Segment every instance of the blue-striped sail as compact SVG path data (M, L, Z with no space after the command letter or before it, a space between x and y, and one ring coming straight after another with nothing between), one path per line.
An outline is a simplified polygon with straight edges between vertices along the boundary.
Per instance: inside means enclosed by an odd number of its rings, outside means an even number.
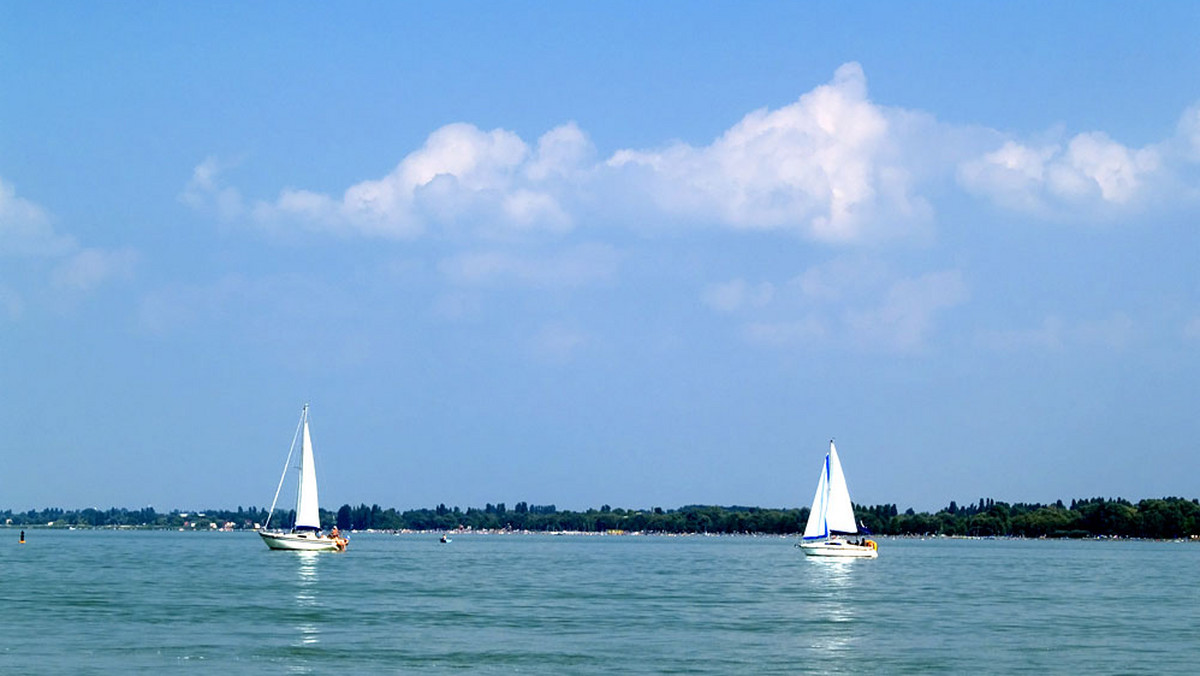
M821 540L837 534L849 535L858 534L858 530L848 489L834 443L831 439L829 453L826 455L814 497L810 514L803 536L803 540Z

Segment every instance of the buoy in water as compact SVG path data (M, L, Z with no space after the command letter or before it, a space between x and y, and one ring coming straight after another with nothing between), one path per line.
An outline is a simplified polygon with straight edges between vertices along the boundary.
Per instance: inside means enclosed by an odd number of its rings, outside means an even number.
M21 529L20 534L19 544L24 544L25 542L25 534L23 530L22 531Z

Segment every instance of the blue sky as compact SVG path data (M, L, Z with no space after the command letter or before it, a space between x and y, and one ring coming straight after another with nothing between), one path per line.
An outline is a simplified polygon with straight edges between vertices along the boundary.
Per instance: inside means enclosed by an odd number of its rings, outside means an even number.
M75 3L0 3L0 507L225 507L268 504L302 403L310 401L324 507L363 502L402 507L526 501L569 508L707 503L800 506L808 502L828 439L836 436L855 502L935 509L953 500L1049 501L1076 497L1198 495L1200 346L1200 9L1189 3L1122 4L1016 3L982 7L960 3L662 3L214 4Z

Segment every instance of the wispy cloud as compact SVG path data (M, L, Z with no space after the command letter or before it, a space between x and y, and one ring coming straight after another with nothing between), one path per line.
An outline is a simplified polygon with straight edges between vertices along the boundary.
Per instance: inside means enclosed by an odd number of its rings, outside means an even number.
M354 292L308 275L289 274L255 277L238 274L229 274L207 282L165 286L143 296L139 312L140 328L150 333L162 335L177 332L226 331L254 341L272 343L301 343L347 332L347 327L339 322L349 316L367 316ZM306 330L298 333L281 327L307 326Z
M186 285L162 288L143 297L139 313L142 328L152 333L163 334L176 330L227 318L230 306L236 302L247 303L261 294L260 289L238 276L227 276L217 281L204 285Z
M1200 316L1187 322L1184 327L1183 332L1184 337L1190 340L1200 341Z
M827 322L815 316L808 316L800 319L749 322L742 327L742 334L747 343L776 348L792 348L812 345L823 342L829 337L830 329Z
M1029 328L1013 329L983 332L978 336L978 341L982 346L1005 351L1042 350L1061 349L1065 328L1063 320L1054 316L1045 318L1041 325Z
M0 285L0 311L2 311L2 316L10 320L14 320L20 318L24 310L24 303L20 295L14 290L3 285Z
M959 270L950 270L925 274L915 278L899 280L892 284L878 306L848 312L847 323L855 342L888 346L901 351L915 350L923 346L930 332L934 317L938 312L962 304L970 295Z
M1185 158L1193 162L1200 162L1200 102L1188 108L1181 117L1177 127L1176 144Z
M738 311L744 307L761 307L770 303L775 291L774 285L769 282L762 282L755 284L750 283L742 279L736 279L728 282L710 285L703 293L703 301L710 307L721 312L729 313Z
M594 339L586 333L565 324L552 322L542 326L533 337L530 347L533 357L540 361L555 364L561 364L569 362L579 350L583 349Z
M810 268L782 286L764 302L756 305L762 309L744 322L741 332L748 343L778 348L833 347L871 351L918 352L930 342L939 315L966 302L971 294L961 272L955 269L938 271L914 276L896 276L881 265L870 260L840 258ZM715 310L726 311L721 306L710 304Z
M0 178L0 255L17 256L38 256L55 257L65 255L77 249L78 245L73 237L57 233L52 226L48 215L42 207L17 195L15 187Z
M0 256L48 261L53 265L49 281L54 288L78 292L90 291L110 280L131 278L139 254L133 248L107 249L82 247L75 237L58 232L53 225L51 217L43 207L17 195L13 186L0 179ZM17 317L23 312L24 304L17 292L9 287L3 301L10 317Z
M878 260L864 257L850 256L852 257L839 257L818 265L814 265L791 281L791 285L799 288L805 298L815 302L835 302L858 299L885 284L889 274L885 266Z
M244 211L242 197L237 189L223 184L221 174L236 163L222 163L217 157L208 157L193 169L192 176L179 197L180 201L194 209L214 208L223 219L232 219L241 216Z
M57 287L79 291L88 291L111 279L128 279L132 277L135 265L139 257L137 252L129 248L107 250L91 248L78 251L69 257L56 267L52 275L52 283Z
M443 275L454 284L468 286L507 284L549 288L568 288L603 282L614 277L622 257L615 248L606 244L583 244L543 255L523 254L501 251L486 251L462 253L443 260L438 267Z
M1123 313L1115 313L1105 318L1086 320L1068 320L1056 315L1048 316L1036 327L981 332L975 341L984 348L1014 352L1027 351L1055 351L1083 347L1100 347L1108 349L1123 349L1136 338L1137 326L1133 319Z

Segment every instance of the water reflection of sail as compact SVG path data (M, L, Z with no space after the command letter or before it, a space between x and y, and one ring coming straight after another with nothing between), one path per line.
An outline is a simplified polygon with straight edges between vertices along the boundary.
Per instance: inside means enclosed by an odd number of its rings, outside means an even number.
M298 552L297 557L299 564L295 595L298 623L296 628L299 639L298 647L311 647L319 644L320 634L319 626L313 620L313 616L317 611L319 604L317 596L319 589L318 569L319 559L315 552Z
M820 558L810 560L820 565L809 565L810 579L817 591L816 600L810 607L812 626L817 630L810 633L809 649L817 656L824 658L850 658L856 650L860 633L847 626L861 620L856 604L856 573L862 573L861 567L856 571L852 561L847 559Z
M854 570L853 561L826 558L824 559L814 559L813 563L818 564L816 577L820 579L820 587L834 597L844 597L853 590L853 581Z

